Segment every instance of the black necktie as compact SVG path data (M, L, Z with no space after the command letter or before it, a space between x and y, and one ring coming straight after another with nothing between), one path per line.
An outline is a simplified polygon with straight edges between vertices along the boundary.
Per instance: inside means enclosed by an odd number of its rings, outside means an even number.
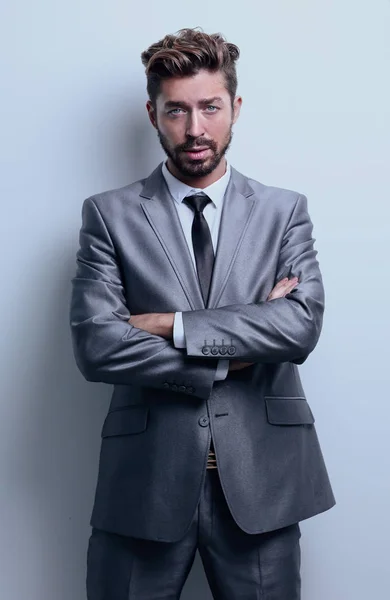
M182 201L186 204L194 211L194 216L192 226L192 240L197 270L199 280L205 305L207 306L209 291L213 269L214 261L214 253L210 231L206 220L202 212L204 208L211 200L206 194L195 194L187 197Z

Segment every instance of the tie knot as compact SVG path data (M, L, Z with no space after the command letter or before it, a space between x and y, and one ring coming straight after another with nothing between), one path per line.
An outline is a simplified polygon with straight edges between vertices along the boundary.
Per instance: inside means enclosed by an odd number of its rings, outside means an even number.
M193 211L198 212L202 212L205 207L212 200L205 194L193 194L183 199L183 202L192 208Z

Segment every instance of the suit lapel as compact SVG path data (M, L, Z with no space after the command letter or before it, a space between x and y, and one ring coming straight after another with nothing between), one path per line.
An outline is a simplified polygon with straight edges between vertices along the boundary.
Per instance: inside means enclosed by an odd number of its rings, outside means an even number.
M205 308L197 275L178 215L161 170L162 162L146 180L140 195L146 199L141 205L150 226L160 242L181 285L192 310ZM247 178L232 168L231 177L225 194L212 279L208 304L208 308L216 307L225 287L236 255L249 222L255 204L254 198L248 199L255 193L248 183Z
M255 205L254 197L250 198L254 193L253 189L249 186L247 178L237 171L232 166L231 171L231 177L225 195L218 238L218 241L208 303L208 308L216 308L226 286L236 255L238 252L247 227L250 221L250 217Z
M159 240L183 289L192 310L205 308L197 275L174 202L170 194L166 183L161 171L162 162L147 179L140 196L147 198L146 202L141 202L141 206L152 229Z

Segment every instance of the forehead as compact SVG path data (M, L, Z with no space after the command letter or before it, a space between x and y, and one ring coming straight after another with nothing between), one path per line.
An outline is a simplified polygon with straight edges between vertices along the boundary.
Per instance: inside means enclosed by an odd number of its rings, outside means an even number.
M226 82L224 74L220 71L213 73L206 70L202 70L195 75L182 77L176 77L170 78L161 82L160 93L157 99L158 103L163 104L168 101L177 101L195 104L202 99L218 96L225 100L229 99L229 95L226 86Z

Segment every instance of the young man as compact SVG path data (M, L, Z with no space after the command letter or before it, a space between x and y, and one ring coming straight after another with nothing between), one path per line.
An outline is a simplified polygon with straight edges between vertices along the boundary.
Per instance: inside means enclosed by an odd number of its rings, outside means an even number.
M220 35L185 29L158 42L141 54L147 77L148 116L168 157L150 176L125 187L88 198L84 203L71 306L71 324L76 362L86 379L115 385L110 407L103 429L98 481L91 523L93 528L88 551L87 582L88 600L179 599L198 547L214 599L220 600L242 599L293 600L300 599L300 521L333 507L334 499L314 427L314 419L301 384L297 365L303 363L317 344L322 326L324 293L305 195L264 185L237 172L225 159L242 101L236 94L237 83L235 63L240 51Z

